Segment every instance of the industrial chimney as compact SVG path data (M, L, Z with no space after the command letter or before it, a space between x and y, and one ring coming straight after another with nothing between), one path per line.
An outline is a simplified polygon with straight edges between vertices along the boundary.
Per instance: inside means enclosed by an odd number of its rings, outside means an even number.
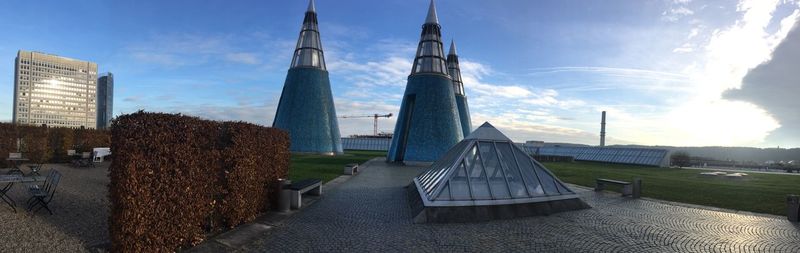
M600 147L604 147L605 145L605 134L606 134L605 130L606 120L606 111L602 111L601 127L600 138Z

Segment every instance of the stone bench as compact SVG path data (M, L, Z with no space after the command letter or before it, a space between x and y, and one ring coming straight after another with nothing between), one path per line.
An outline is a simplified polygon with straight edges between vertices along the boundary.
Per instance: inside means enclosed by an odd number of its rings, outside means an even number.
M301 208L302 202L302 194L309 192L310 195L318 196L322 194L322 183L320 179L306 179L293 183L288 187L291 192L291 209L297 209Z
M353 163L345 165L344 169L343 174L348 175L354 175L358 173L358 164L356 163Z
M614 180L610 179L596 178L596 184L595 191L604 191L606 184L612 184L619 185L623 186L622 191L622 196L631 196L634 198L639 198L641 195L641 179L635 179L633 183L629 182Z

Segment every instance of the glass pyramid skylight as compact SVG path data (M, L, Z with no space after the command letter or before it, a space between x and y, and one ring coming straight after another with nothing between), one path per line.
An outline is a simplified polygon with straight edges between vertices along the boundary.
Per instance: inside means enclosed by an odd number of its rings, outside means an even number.
M451 206L496 205L540 202L576 198L577 194L567 187L542 165L529 156L508 138L487 122L477 129L447 152L444 157L433 164L430 169L417 176L414 180L425 206Z

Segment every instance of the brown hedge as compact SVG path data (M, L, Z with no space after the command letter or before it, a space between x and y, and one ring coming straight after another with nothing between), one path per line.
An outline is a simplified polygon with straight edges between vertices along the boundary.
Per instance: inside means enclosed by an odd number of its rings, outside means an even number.
M0 123L0 153L4 158L9 153L13 152L17 152L17 139L20 138L20 150L23 154L23 157L28 158L32 163L57 162L55 163L68 161L67 150L77 148L74 144L76 140L84 144L78 151L80 152L89 151L96 147L110 147L110 132L105 130L83 129L57 128L52 128L41 126L33 126L19 125L8 123ZM10 166L5 159L2 159L2 163L6 166Z
M112 147L115 157L109 170L111 181L109 188L111 207L109 226L113 252L153 252L172 251L196 244L203 240L206 231L233 226L253 220L258 214L266 210L275 192L273 188L278 178L286 176L289 162L288 135L285 131L239 122L214 122L193 117L171 114L138 112L118 117L112 124Z

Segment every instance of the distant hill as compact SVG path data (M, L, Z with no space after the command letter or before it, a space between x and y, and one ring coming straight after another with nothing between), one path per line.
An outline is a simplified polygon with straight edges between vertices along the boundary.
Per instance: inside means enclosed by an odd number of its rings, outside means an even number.
M633 147L660 148L672 151L686 151L691 155L689 156L710 158L716 160L728 161L728 160L744 162L750 161L760 163L768 161L800 161L800 148L784 149L786 148L763 148L741 147L721 147L717 146L705 147L684 147L662 146L623 145L612 145L615 147Z
M769 161L778 162L782 161L784 162L793 161L800 162L800 148L794 148L790 149L782 148L763 148L741 147L723 147L719 146L699 147L685 147L663 146L629 145L610 145L606 147L629 148L650 148L665 149L671 152L680 151L688 152L690 156L695 157L723 161L749 162L762 163ZM556 146L567 147L590 147L591 145L567 143L544 143L544 147L552 147Z

